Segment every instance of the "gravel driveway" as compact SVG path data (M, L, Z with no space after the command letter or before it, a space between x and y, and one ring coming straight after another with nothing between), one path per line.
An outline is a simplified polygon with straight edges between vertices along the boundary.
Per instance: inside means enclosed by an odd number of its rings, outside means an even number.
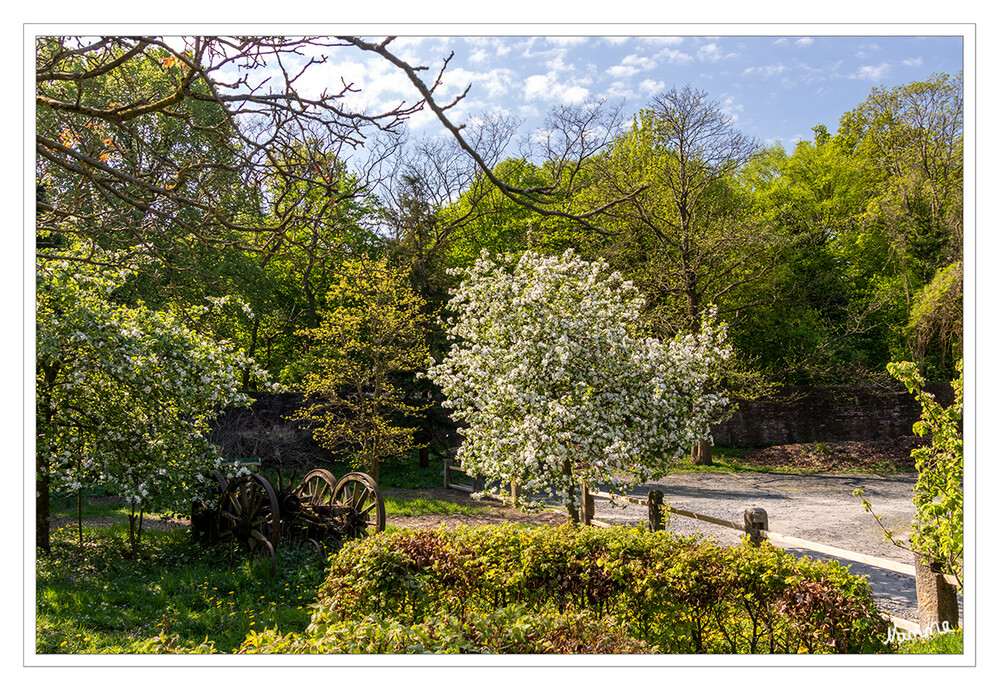
M770 531L908 564L913 562L912 554L886 541L873 516L863 510L860 498L853 495L854 490L863 489L874 510L903 543L907 542L908 528L914 514L913 491L916 475L910 474L883 477L852 474L765 474L713 472L679 474L636 489L631 495L645 498L651 488L664 492L664 502L673 507L741 524L746 507L764 508L767 512ZM840 559L840 563L850 566L851 572L867 577L881 608L892 615L912 621L918 620L918 613L914 577ZM684 517L672 515L668 529L685 534L699 532L724 544L738 544L742 534L735 530ZM608 500L597 498L595 504L595 518L610 523L637 522L648 519L647 508L638 505L612 506ZM789 552L825 560L831 557L803 549L786 547Z

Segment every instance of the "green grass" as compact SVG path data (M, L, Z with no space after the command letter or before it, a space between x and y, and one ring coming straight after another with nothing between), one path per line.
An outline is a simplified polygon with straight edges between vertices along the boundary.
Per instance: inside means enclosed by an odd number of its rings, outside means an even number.
M109 496L102 492L84 492L82 503L82 516L84 520L96 518L113 517L119 517L127 519L129 512L128 506L117 499ZM77 494L52 494L50 501L50 518L77 519L78 514Z
M763 473L787 472L812 473L816 471L790 468L782 468L774 466L752 463L746 460L746 456L752 448L724 446L713 446L712 451L712 465L694 465L691 461L689 455L675 459L671 471L678 473L746 472Z
M468 506L449 501L434 499L425 499L421 498L409 499L385 496L384 500L387 514L394 516L450 515L473 515L483 513L487 508L480 506Z
M903 654L963 654L963 632L960 628L949 632L934 635L924 639L918 639L906 642L901 645L898 653Z
M51 555L39 552L36 571L37 621L36 649L39 654L70 653L134 653L143 649L149 639L159 636L165 623L169 638L177 636L176 646L196 646L207 638L220 653L236 651L249 631L275 627L285 632L303 631L309 621L309 608L324 577L325 564L312 549L283 543L278 552L278 570L273 579L262 564L253 565L246 554L230 548L207 548L192 544L188 530L144 531L139 558L134 561L123 556L127 549L127 526L83 530L86 542L82 549L77 543L75 527L59 530L53 534Z
M413 451L404 458L385 461L380 464L378 486L383 489L422 489L443 487L443 464L441 456L431 451L429 468L420 468L417 451ZM362 471L347 461L325 463L319 466L330 471L339 479L349 472ZM269 479L273 473L269 468L263 472ZM298 473L299 480L304 473Z

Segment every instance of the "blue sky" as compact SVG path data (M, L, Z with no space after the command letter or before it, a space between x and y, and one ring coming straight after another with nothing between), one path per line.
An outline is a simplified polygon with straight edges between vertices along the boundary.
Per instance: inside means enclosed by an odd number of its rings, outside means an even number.
M473 85L463 104L453 112L457 123L495 109L524 119L523 134L540 126L546 112L555 105L601 98L624 103L626 113L635 112L661 91L688 83L707 92L733 119L737 129L767 145L780 141L789 149L800 139L812 139L811 127L821 123L834 133L841 115L861 103L875 86L889 87L925 79L935 73L955 73L963 68L963 37L958 36L792 36L771 35L765 36L692 36L628 37L622 36L400 37L392 44L393 50L413 64L427 65L434 74L451 50L455 54L447 70L442 97L450 97ZM363 89L357 102L375 108L415 99L415 93L403 74L380 58L351 50L333 51L330 62L316 69L309 80L337 84L342 75ZM412 118L412 133L425 136L440 131L429 112Z

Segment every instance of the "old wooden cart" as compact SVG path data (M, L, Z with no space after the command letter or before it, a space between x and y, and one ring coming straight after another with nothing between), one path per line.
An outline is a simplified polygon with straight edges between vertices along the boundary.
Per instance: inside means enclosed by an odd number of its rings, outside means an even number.
M254 557L269 561L272 574L276 567L276 550L279 544L286 541L311 543L320 554L338 550L346 540L361 538L385 529L385 507L377 483L366 473L351 472L338 479L326 469L313 469L296 485L292 476L286 486L278 474L278 486L273 485L262 473L251 472L230 480L218 471L214 472L215 501L196 503L192 510L192 531L196 539L206 544L243 543Z

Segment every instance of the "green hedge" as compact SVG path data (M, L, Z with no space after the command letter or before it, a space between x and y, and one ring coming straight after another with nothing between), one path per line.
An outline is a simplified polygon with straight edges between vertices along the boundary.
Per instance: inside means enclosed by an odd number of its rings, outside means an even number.
M469 611L461 615L445 614L417 624L409 624L377 614L370 614L358 620L330 620L329 614L312 624L304 635L282 634L270 630L249 635L238 653L294 654L313 653L329 654L432 653L505 653L509 654L568 653L646 653L653 651L647 643L629 637L613 619L601 618L588 611L576 611L550 616L528 612L521 606L491 611Z
M368 632L388 626L401 641L444 635L453 625L463 629L469 620L492 621L491 616L514 616L537 629L539 640L552 628L597 624L620 632L619 645L637 650L632 637L660 653L864 653L888 651L886 621L879 615L866 582L838 564L799 559L771 546L724 547L697 538L631 528L592 528L568 525L524 530L513 526L392 532L349 543L334 557L307 635L312 641L290 641L275 634L259 643L259 647L293 643L303 648L325 639L339 651L346 651L330 631L352 635L365 626ZM384 651L410 651L401 642ZM492 651L505 651L505 638ZM467 640L472 647L478 639L474 635Z

